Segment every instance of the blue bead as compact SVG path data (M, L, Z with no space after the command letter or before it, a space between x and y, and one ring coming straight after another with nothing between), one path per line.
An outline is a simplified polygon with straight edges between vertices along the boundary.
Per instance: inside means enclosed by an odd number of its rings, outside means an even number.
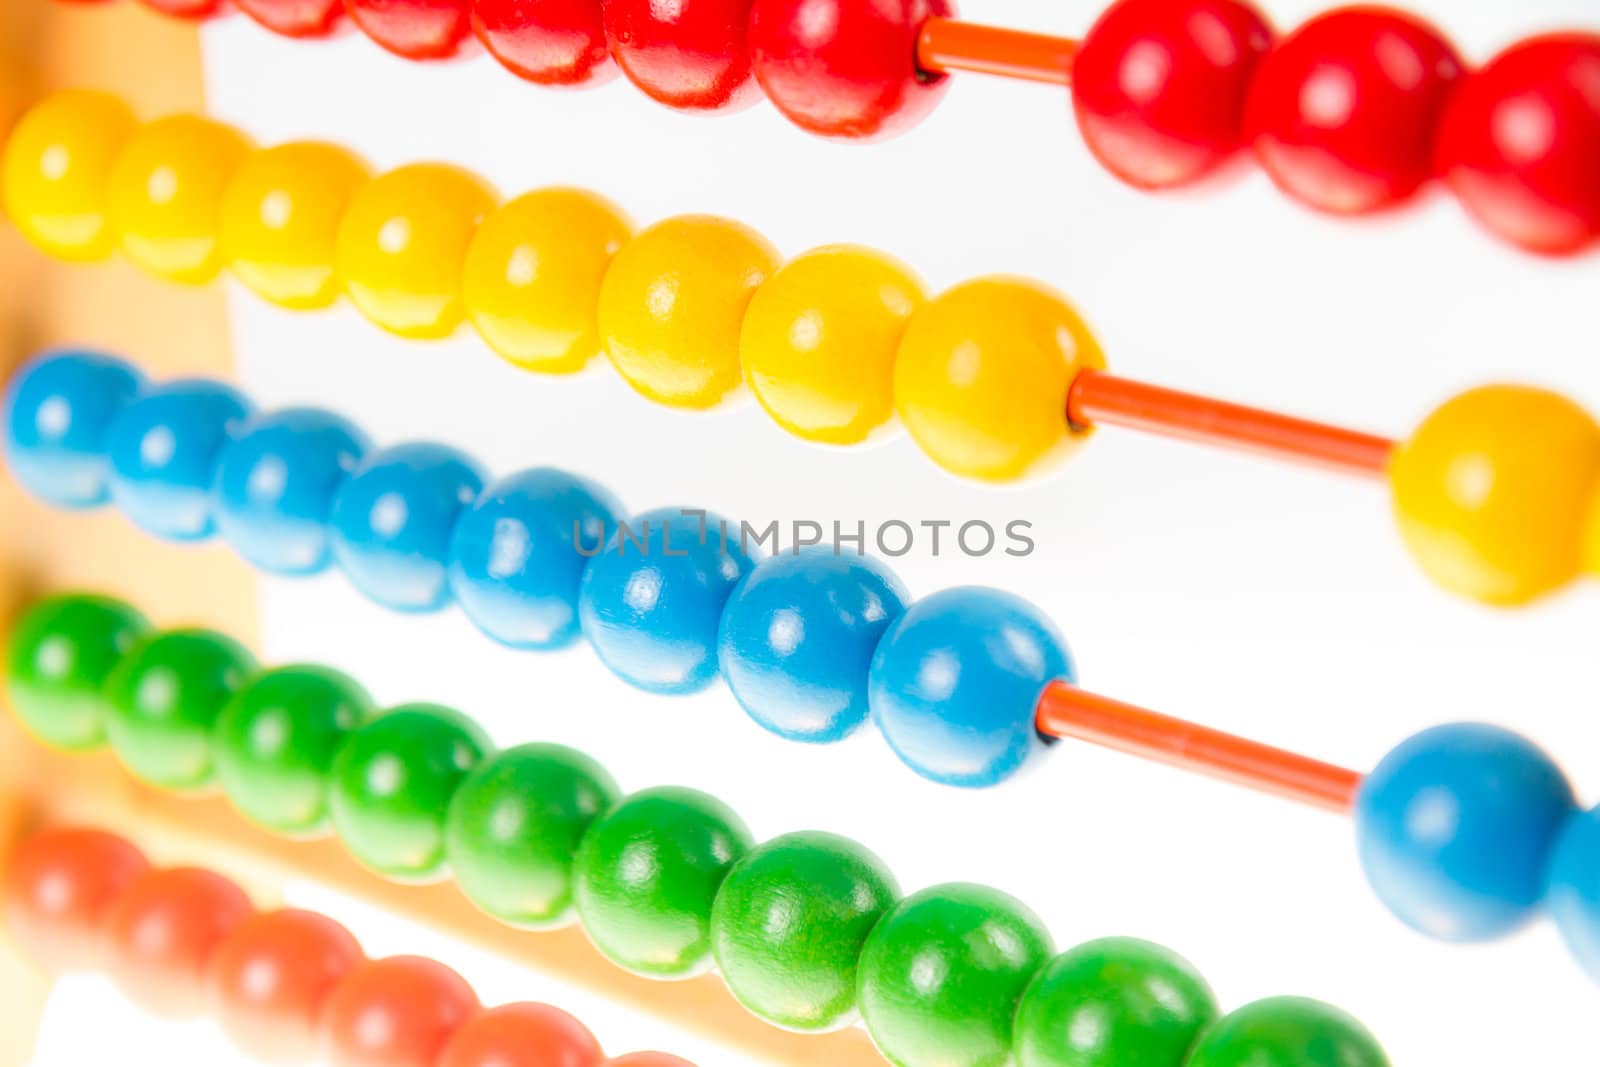
M1050 681L1076 679L1070 654L1056 628L1037 608L1021 598L992 589L961 587L942 591L912 605L889 630L876 650L869 677L869 699L874 719L896 753L919 774L945 784L967 787L992 786L1014 773L1043 742L1035 727L1035 705Z
M1550 758L1526 739L1496 726L1459 724L1435 727L1410 738L1388 754L1362 784L1354 811L1361 861L1374 891L1390 910L1411 927L1441 940L1465 942L1486 940L1508 934L1531 918L1543 898L1546 872L1557 835L1575 807L1572 788Z
M1551 914L1571 953L1595 980L1600 981L1600 807L1571 817L1559 837L1549 871L1547 901Z
M600 549L624 516L621 505L609 492L583 479L552 469L536 469L514 474L491 485L457 523L449 554L449 582L456 598L472 621L489 636L513 648L556 649L570 644L581 634L577 613L579 587L588 561Z
M45 354L19 369L5 398L5 454L13 474L27 491L53 505L68 508L91 508L105 504L110 498L108 481L107 428L119 412L141 392L144 378L125 361L94 352L66 351Z
M735 697L755 721L772 732L791 740L818 743L835 742L847 736L864 722L869 712L867 681L873 654L886 629L904 610L909 596L900 581L880 562L855 556L837 556L834 549L817 547L797 554L778 555L760 563L735 591L724 609L719 636L719 663Z
M361 430L339 416L317 409L295 408L256 416L248 422L222 453L217 476L217 523L220 533L245 560L266 571L289 575L313 574L325 569L331 559L327 526L336 492L371 446Z
M375 602L400 611L421 612L439 610L450 602L446 570L450 540L459 515L474 501L486 480L476 463L458 451L440 444L412 443L379 450L368 455L336 493L330 523L334 556L357 588Z
M664 694L685 694L705 688L717 677L717 634L723 606L735 586L754 565L741 544L740 526L713 514L668 507L639 515L618 528L608 540L604 552L589 561L580 590L579 611L582 628L604 663L620 677L643 690Z
M111 496L119 508L139 527L159 537L182 542L205 540L215 532L213 488L221 452L251 413L251 405L237 390L215 381L191 379L177 380L147 389L113 420L107 431Z

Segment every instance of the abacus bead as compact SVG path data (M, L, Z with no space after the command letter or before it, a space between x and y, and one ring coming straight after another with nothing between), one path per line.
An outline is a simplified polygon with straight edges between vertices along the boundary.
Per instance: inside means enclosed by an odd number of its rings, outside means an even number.
M137 644L108 676L104 692L107 734L113 751L135 776L149 783L173 791L195 791L211 784L214 766L209 733L224 707L257 667L249 652L226 636L208 630L186 629L160 632Z
M328 36L339 26L345 11L343 0L232 0L234 5L259 24L277 34L293 38L315 38Z
M451 800L445 826L446 858L462 891L482 910L503 922L523 928L542 929L565 925L573 913L576 857L581 841L595 819L615 805L620 795L612 776L589 757L556 744L527 744L489 757L466 777Z
M1017 1014L1015 1055L1018 1067L1120 1067L1134 1063L1154 1067L1182 1067L1198 1035L1219 1015L1215 998L1208 984L1187 960L1162 946L1130 938L1108 938L1079 945L1059 955L1038 974L1024 995Z
M1389 1060L1376 1040L1361 1023L1335 1007L1313 1000L1289 996L1256 1001L1229 1013L1204 1032L1184 1063L1184 1067L1389 1067Z
M551 188L529 193L505 205L487 217L468 248L462 280L462 300L469 319L494 352L517 366L547 373L569 373L582 369L602 349L596 315L602 281L614 255L631 236L632 224L612 203L595 194L575 189Z
M450 335L462 323L461 278L466 252L480 222L494 209L497 197L493 189L476 176L460 168L443 164L414 164L385 174L362 186L353 194L336 236L335 265L350 298L363 315L383 329L407 338L436 339Z
M817 547L801 553L775 556L760 562L735 591L724 608L719 633L719 664L732 692L749 715L764 728L790 740L823 743L844 739L865 721L868 714L868 674L875 648L889 626L905 609L909 595L897 577L874 559L836 554L836 549Z
M1589 498L1600 481L1600 425L1582 408L1558 394L1530 387L1489 385L1457 396L1432 413L1396 451L1389 471L1395 516L1407 547L1424 572L1445 589L1494 605L1519 605L1558 590L1581 572Z
M1089 148L1104 167L1125 182L1144 189L1163 189L1188 184L1214 170L1237 152L1244 142L1243 121L1248 90L1258 65L1273 45L1273 32L1259 10L1243 0L1117 0L1100 17L1084 39L1072 67L1072 94L1077 123Z
M584 633L604 663L623 680L649 692L684 695L707 687L718 674L718 630L724 606L737 583L753 568L753 561L744 549L739 525L714 514L666 508L641 514L619 526L585 570L579 593L579 616Z
M634 389L656 402L675 407L703 409L714 406L741 383L740 330L752 293L780 266L778 252L764 237L742 224L708 215L672 217L644 230L618 252L600 288L598 329L614 367Z
M325 1049L332 1067L433 1067L452 1036L481 1010L477 996L462 977L441 963L417 957L399 956L361 963L335 988L325 1004L322 1022Z
M436 1062L436 1067L599 1067L605 1055L592 1033L572 1016L551 1006L534 1003L510 1003L482 1012L462 1026L446 1046Z
M97 830L65 828L37 832L18 845L4 868L6 931L31 962L50 975L99 970L105 955L103 927L112 906L150 867L144 856L128 841Z
M92 91L66 91L47 97L23 115L4 146L3 185L5 212L27 239L54 257L77 261L95 261L109 255L116 243L116 233L108 220L107 187L112 168L137 124L131 109L119 97Z
M1591 977L1600 980L1600 809L1593 809L1570 817L1557 840L1548 876L1547 907L1570 952Z
M41 356L21 368L5 393L5 452L7 464L19 483L35 496L57 507L79 509L101 506L110 499L107 430L116 417L145 387L141 373L120 359L88 351L58 351Z
M1064 458L1085 436L1070 429L1065 412L1069 387L1079 371L1105 367L1099 345L1075 310L1059 294L1037 282L1011 277L988 277L967 282L944 293L914 313L903 336L895 367L895 403L913 438L937 464L958 475L990 481L1010 481L1041 470Z
M360 726L372 711L372 699L356 682L336 670L318 666L291 666L262 671L247 682L226 705L214 727L213 749L217 778L231 802L251 820L281 835L310 836L324 831L328 820L328 779L334 758L350 732Z
M747 827L735 813L717 799L689 789L666 787L634 793L596 822L582 841L577 864L577 908L588 937L609 959L635 974L660 979L686 979L706 971L712 959L711 920L715 897L729 871L753 843Z
M371 447L365 434L344 418L318 409L292 408L251 417L223 449L217 471L215 491L216 524L221 535L243 559L262 570L289 575L317 574L332 562L328 525L336 493Z
M395 708L352 732L334 759L330 777L330 808L333 822L346 846L362 863L393 880L416 882L436 879L445 869L445 819L450 800L467 775L492 748L482 729L457 711L433 705L416 704Z
M814 249L785 264L755 291L744 317L739 346L745 377L765 411L785 430L803 439L835 444L859 443L894 416L893 382L896 353L908 319L926 298L921 284L909 268L883 253L855 246L837 245Z
M955 8L951 0L755 0L750 13L749 41L756 77L780 112L803 129L825 136L856 139L881 139L897 135L922 120L943 97L949 79L920 70L916 61L918 35L928 18L954 16Z
M1278 45L1257 70L1247 108L1247 124L1265 169L1286 193L1319 210L1341 214L1361 214L1387 208L1408 198L1433 175L1433 146L1442 111L1462 73L1462 62L1448 41L1431 25L1405 13L1378 7L1353 7L1326 13L1306 23Z
M976 885L954 884L932 888L907 898L885 917L868 938L861 958L858 989L861 1014L878 1048L895 1067L1001 1067L1011 1061L1014 1016L1024 990L1053 953L1051 938L1036 915L1019 902L998 891Z
M344 148L317 142L298 142L256 152L245 160L229 185L222 201L220 231L222 257L236 277L256 294L276 305L301 311L332 305L342 292L335 264L336 239L343 215L356 190L370 178L367 166Z
M671 1054L651 1051L631 1053L606 1061L605 1067L697 1067L692 1062Z
M146 124L131 134L111 173L107 190L110 216L124 254L145 272L173 281L197 284L212 281L221 266L219 234L223 198L228 184L251 150L249 139L231 126L192 115L176 115Z
M1571 786L1551 759L1526 739L1495 726L1456 724L1433 728L1412 737L1390 752L1363 782L1354 809L1362 865L1376 894L1400 919L1421 932L1442 940L1468 942L1492 939L1514 931L1535 915L1544 894L1546 872L1558 833L1576 806Z
M209 19L225 11L223 0L142 0L145 6L164 15L196 21Z
M89 751L105 743L103 691L107 678L128 652L152 631L148 620L129 605L106 597L69 594L40 601L19 621L10 639L7 656L6 695L19 720L37 737L51 746L70 751Z
M656 101L676 109L731 112L753 105L760 97L760 88L753 79L746 33L752 0L682 0L669 6L645 0L604 0L601 6L604 29L612 55L631 82Z
M201 1017L207 1006L205 980L212 957L230 934L254 914L250 901L238 886L214 872L189 868L149 871L133 883L111 907L104 926L108 947L108 973L124 997L147 1012L166 1018L185 1019Z
M858 964L867 936L898 899L898 884L880 859L861 845L827 833L805 832L786 835L757 847L733 868L718 894L712 916L712 938L717 965L733 994L746 1008L772 1024L798 1032L822 1032L846 1026L855 1021Z
M329 525L334 556L357 588L377 603L399 611L422 612L438 610L449 602L447 563L450 541L458 518L483 489L484 476L473 460L446 445L411 443L371 452L335 494Z
M897 755L921 775L945 784L968 787L992 786L1016 772L1043 745L1035 726L1035 705L1048 684L1056 680L1074 681L1072 657L1054 624L1030 603L1008 593L977 587L959 587L941 591L911 605L889 629L876 650L869 675L869 699L874 719Z
M428 60L448 58L457 54L470 34L469 0L345 0L345 6L351 18L364 33L384 49L407 59Z
M139 527L156 536L179 542L206 540L215 532L215 501L213 490L222 452L251 413L250 402L232 387L211 380L177 380L150 388L123 408L106 431L111 497L123 513Z
M1446 112L1439 136L1437 166L1469 212L1496 235L1533 251L1556 254L1578 252L1600 238L1600 96L1593 88L1600 76L1600 34L1567 33L1536 37L1514 45L1463 82Z
M617 74L605 37L600 0L472 0L473 29L487 50L504 66L518 76L541 85L581 87L599 85L612 79Z

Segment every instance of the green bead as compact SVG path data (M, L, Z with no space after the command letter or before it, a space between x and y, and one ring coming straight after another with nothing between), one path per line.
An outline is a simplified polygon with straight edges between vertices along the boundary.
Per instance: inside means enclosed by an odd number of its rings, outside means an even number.
M132 607L111 598L84 595L50 597L35 604L17 624L7 656L7 693L22 724L43 743L70 751L89 751L105 743L103 688L107 678L124 656L152 630L148 621Z
M573 911L576 856L582 840L593 821L616 804L620 794L610 774L589 756L555 744L528 744L494 755L475 769L459 787L449 807L445 836L447 860L463 892L486 913L507 923L529 929L551 928L569 922Z
M1184 958L1159 945L1130 938L1111 938L1084 943L1061 954L1041 971L1024 994L1016 1021L1016 1056L1018 1067L1181 1067L1198 1034L1218 1016L1214 995L1201 975Z
M898 886L882 861L866 848L847 839L826 833L808 832L783 836L756 848L733 868L718 894L712 916L713 945L717 964L731 991L749 1011L781 1027L802 1032L821 1032L850 1024L855 1019L857 968L866 938L898 898Z
M581 846L578 859L577 908L589 938L610 960L637 974L658 978L688 978L707 970L711 960L711 915L718 890L732 866L751 846L751 835L739 816L715 798L684 788L657 788L633 794L592 826Z
M253 657L243 646L227 636L203 629L183 629L156 634L139 643L110 674L105 687L106 728L112 750L137 777L158 786L177 791L197 791L211 784L214 766L210 736L214 723L229 700L257 668Z
M1389 1060L1373 1036L1362 1024L1339 1009L1316 1000L1292 997L1278 997L1253 1002L1223 1017L1204 1032L1191 1053L1185 1067L1388 1067Z
M347 847L359 860L377 872L397 881L421 882L437 879L445 869L444 827L447 808L458 786L492 747L485 734L473 721L451 709L425 703L395 707L352 732L335 758L331 776L330 807L333 823Z
M886 1058L898 1067L1002 1067L1010 1061L1014 1018L1024 990L1054 952L1050 935L1036 915L1009 895L981 886L955 883L923 891L902 901L873 931L863 951L858 982L858 1001L867 1029Z
M294 836L312 836L324 831L328 821L328 779L333 760L348 734L368 717L373 704L364 689L343 673L321 666L290 666L261 672L248 682L227 705L215 725L213 740L217 777L230 800L244 815L273 832Z

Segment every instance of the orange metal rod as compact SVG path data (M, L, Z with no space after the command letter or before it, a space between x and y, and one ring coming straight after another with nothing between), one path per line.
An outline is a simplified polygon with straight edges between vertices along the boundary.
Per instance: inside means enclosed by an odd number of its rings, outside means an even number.
M1067 414L1070 422L1078 427L1111 424L1182 439L1232 447L1324 466L1348 473L1381 477L1386 474L1395 442L1385 438L1125 379L1096 370L1079 373L1068 394Z
M1078 46L1075 40L1003 28L980 25L947 18L931 18L924 23L918 39L917 64L923 71L936 74L962 70L1065 86L1071 84L1071 73Z
M1348 814L1363 777L1356 772L1100 696L1062 682L1054 682L1042 694L1036 710L1037 729L1048 736L1085 741L1336 812Z

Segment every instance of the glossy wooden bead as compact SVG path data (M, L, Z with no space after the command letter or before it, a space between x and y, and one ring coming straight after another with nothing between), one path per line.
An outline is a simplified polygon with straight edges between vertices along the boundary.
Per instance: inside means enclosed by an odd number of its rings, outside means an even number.
M367 166L357 157L343 148L319 142L296 142L252 153L242 164L227 189L222 202L220 237L223 258L236 277L263 299L286 308L304 310L328 307L339 297L342 289L335 262L336 240L341 221L355 191L370 178Z
M372 714L372 700L362 687L343 673L321 666L291 666L264 671L251 678L229 701L214 726L213 749L217 778L233 805L254 822L279 834L304 837L322 833L328 825L328 780L334 758L349 735Z
M823 1032L849 1025L855 1020L858 964L867 936L898 899L898 884L881 860L863 846L828 833L805 832L786 835L757 847L734 866L717 895L712 918L712 937L716 963L731 991L746 1008L772 1024L798 1032Z
M107 735L112 749L123 763L138 779L172 791L189 792L203 789L212 783L214 765L209 733L222 710L256 668L255 660L245 648L225 635L202 629L181 629L157 633L138 643L108 676L104 693Z
M447 861L464 893L485 912L506 923L527 929L546 929L566 924L573 915L576 859L579 847L591 824L618 801L621 794L609 773L589 757L558 745L526 744L489 757L468 775L451 799L444 831Z
M142 374L119 358L88 351L65 350L49 352L19 368L4 393L4 457L13 476L31 494L57 507L80 509L99 507L110 500L108 430L119 414L146 387Z
M369 320L396 335L419 339L436 339L450 335L462 322L461 277L467 250L481 221L496 207L497 193L480 178L458 167L442 164L417 164L396 169L363 185L353 194L337 235L335 263L350 299Z
M1265 169L1285 192L1316 209L1339 214L1362 214L1389 207L1411 197L1433 174L1433 146L1443 109L1462 74L1462 62L1449 42L1432 25L1402 12L1378 7L1349 7L1317 16L1281 42L1256 71L1245 120Z
M1079 371L1105 367L1099 345L1075 310L1061 296L1040 283L1012 277L988 277L967 282L944 293L915 312L907 326L896 361L894 383L896 406L914 439L936 463L955 474L988 481L1010 481L1044 470L1065 458L1085 436L1069 427L1065 413L1068 388Z
M520 77L541 85L581 87L597 85L609 81L618 73L605 37L600 0L472 0L473 28L480 41L501 64Z
M757 289L748 306L741 331L740 352L745 377L768 414L787 431L806 440L835 444L859 443L893 417L894 360L908 319L926 299L921 283L907 267L887 255L858 246L836 245L811 250L784 265Z
M669 5L643 0L604 0L601 6L604 28L611 53L628 79L651 98L675 109L730 112L748 107L760 99L760 89L753 78L746 36L751 0L683 0Z
M329 525L334 556L356 587L375 602L398 611L425 612L442 609L451 599L446 570L450 543L458 516L474 501L484 486L484 475L473 460L449 446L427 443L411 443L378 450L368 455L335 495Z
M251 414L250 402L236 390L219 382L199 379L177 380L151 387L122 408L106 430L111 497L121 511L145 532L176 542L207 540L215 531L215 500L213 491L220 458L229 441Z
M568 1014L548 1005L533 1003L511 1003L484 1011L464 1024L446 1046L436 1062L436 1067L598 1067L605 1059L598 1041L583 1024Z
M75 752L91 751L105 744L103 689L110 674L127 654L152 631L149 621L131 606L104 596L66 595L40 600L19 620L10 636L6 662L6 696L19 719L32 734L52 747Z
M334 824L345 845L365 865L393 880L411 882L435 881L445 870L445 819L450 800L468 773L493 749L486 735L476 723L456 711L435 705L417 704L394 708L352 732L334 759L330 779L330 810Z
M434 1067L442 1050L461 1027L481 1011L477 995L459 974L438 962L417 957L400 956L361 963L330 993L321 1024L330 1067Z
M1469 212L1493 233L1529 250L1554 254L1572 253L1591 246L1600 236L1600 94L1593 88L1600 79L1600 34L1567 33L1536 37L1516 44L1464 80L1448 108L1439 134L1437 165Z
M666 787L634 793L597 821L584 838L578 855L577 905L586 933L600 951L620 966L639 975L661 979L684 979L705 972L712 960L711 925L714 900L730 869L752 845L751 835L740 817L720 801L694 790Z
M1078 945L1056 957L1038 974L1024 995L1017 1013L1015 1057L1018 1067L1123 1067L1132 1063L1154 1067L1182 1067L1195 1040L1219 1015L1215 998L1207 982L1187 960L1162 946L1130 938L1108 938Z
M948 1067L1001 1067L1010 1061L1014 1018L1024 990L1054 952L1049 934L1031 910L1003 893L977 885L953 884L928 889L904 900L871 932L860 961L859 999L862 1016L876 1045L891 1063L907 1067L936 1063Z
M700 409L714 406L741 383L740 334L744 314L754 292L780 265L778 252L764 237L742 224L710 215L672 217L644 230L617 253L600 289L599 327L609 358L627 382L646 397L669 406Z
M295 38L318 38L327 36L340 26L345 12L343 0L232 0L233 5L262 26L280 35Z
M249 140L233 127L196 116L179 114L149 123L132 132L113 168L108 181L109 215L124 254L141 269L160 278L199 285L213 280L222 265L219 236L223 199L229 183L252 149Z
M98 260L110 254L116 243L116 233L109 220L108 186L113 167L137 125L133 112L120 98L100 92L71 91L52 94L30 109L17 124L5 144L0 170L5 212L27 239L54 257L83 262Z
M1131 186L1161 190L1190 183L1221 166L1242 147L1245 104L1255 71L1273 44L1273 31L1259 11L1245 0L1119 0L1105 10L1082 42L1072 66L1072 92L1077 123L1088 147L1106 169Z
M933 109L948 88L947 78L920 70L916 61L918 36L928 18L953 16L956 8L949 0L755 0L750 10L749 43L756 76L778 110L803 129L825 136L854 139L884 139L909 129Z
M1556 844L1549 871L1546 904L1569 951L1592 978L1600 982L1600 809L1592 809L1569 817Z
M1335 1007L1307 998L1280 997L1257 1001L1229 1013L1203 1033L1185 1061L1185 1067L1389 1067L1389 1059L1366 1027Z
M250 901L236 884L212 872L188 867L148 872L133 882L111 907L106 918L107 971L123 996L145 1011L166 1018L182 1019L199 1018L207 1008L205 980L212 958L230 934L254 914Z
M387 51L411 60L435 60L455 56L470 36L470 0L344 0L347 12L362 32Z
M104 923L113 905L150 869L140 850L119 837L95 830L64 827L37 832L16 846L3 869L6 933L34 965L51 975L100 970L105 958Z
M1488 386L1457 396L1432 413L1396 451L1390 469L1393 506L1402 536L1418 566L1434 581L1450 591L1493 605L1520 605L1561 588L1581 573L1589 497L1600 484L1600 427L1585 410L1558 394L1530 387Z
M547 373L570 373L581 369L602 350L596 314L602 282L614 255L630 237L633 225L621 211L601 196L577 189L551 188L528 193L487 216L468 249L462 280L462 298L466 314L491 349L514 365Z

